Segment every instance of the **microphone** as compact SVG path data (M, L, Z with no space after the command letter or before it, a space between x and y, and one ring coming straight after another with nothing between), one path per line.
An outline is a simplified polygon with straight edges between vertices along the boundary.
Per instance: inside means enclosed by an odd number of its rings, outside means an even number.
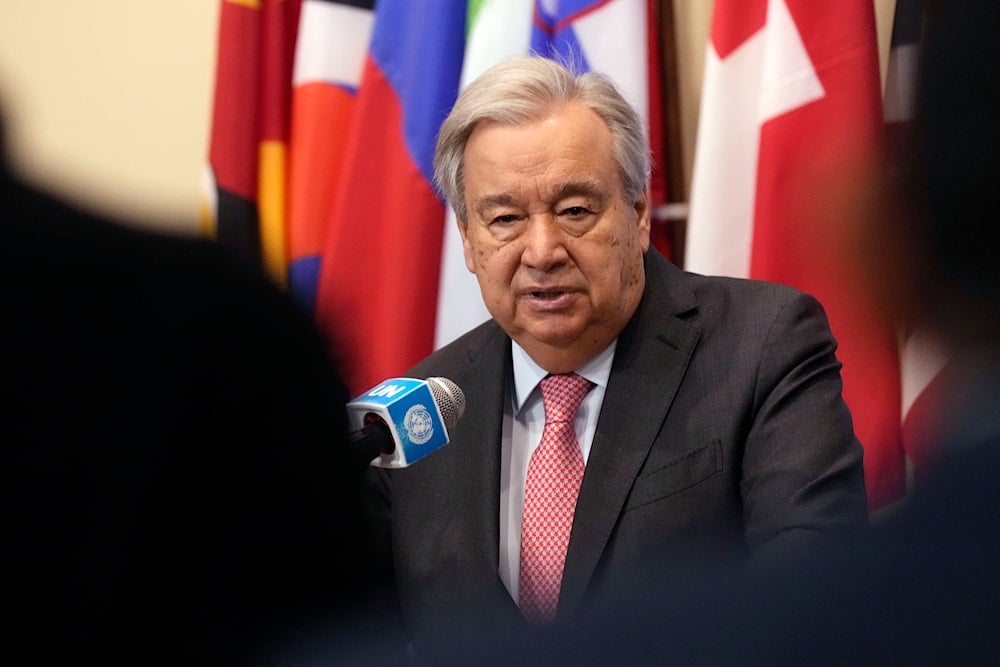
M448 430L454 427L464 412L466 403L464 393L453 381L442 377L432 377L425 380L406 378L387 379L346 404L349 426L353 431L350 436L351 446L372 465L385 468L405 468L449 442Z

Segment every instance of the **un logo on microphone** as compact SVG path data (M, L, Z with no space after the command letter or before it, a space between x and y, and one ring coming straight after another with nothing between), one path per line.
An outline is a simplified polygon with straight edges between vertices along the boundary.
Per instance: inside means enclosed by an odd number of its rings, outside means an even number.
M432 415L426 407L420 404L415 404L406 411L404 418L404 426L408 439L414 444L420 445L429 441L434 434L433 419Z
M442 408L446 406L452 425L464 409L464 397L458 387L442 378L423 380L411 378L391 378L349 402L347 408L350 426L355 429L362 429L372 415L381 419L389 430L395 449L390 453L384 453L371 463L376 466L386 468L404 468L448 443L448 433L449 423L442 414ZM456 403L454 396L459 396L462 403Z

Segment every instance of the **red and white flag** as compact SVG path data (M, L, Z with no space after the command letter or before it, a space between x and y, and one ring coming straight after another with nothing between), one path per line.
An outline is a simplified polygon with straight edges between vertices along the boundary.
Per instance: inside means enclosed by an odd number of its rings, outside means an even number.
M685 268L699 273L754 278L789 284L817 297L826 309L843 364L844 396L853 414L856 432L865 449L865 476L872 510L897 501L905 492L905 466L900 441L900 382L895 327L869 308L835 252L838 222L827 186L851 173L853 166L870 163L884 151L884 130L875 20L872 0L839 0L835 3L810 0L716 0L705 67L685 255Z

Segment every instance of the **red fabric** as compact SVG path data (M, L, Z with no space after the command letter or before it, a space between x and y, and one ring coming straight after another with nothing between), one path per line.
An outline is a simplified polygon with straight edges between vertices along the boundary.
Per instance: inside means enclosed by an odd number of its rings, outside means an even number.
M414 164L401 133L403 125L400 101L375 63L369 56L356 102L356 114L345 151L347 160L331 218L338 222L327 230L315 317L333 341L333 351L352 351L340 361L350 390L356 395L416 363L433 349L436 304L445 208Z
M221 3L209 160L218 186L256 203L257 191L257 158L259 149L257 87L259 55L258 46L261 30L260 11L228 1Z
M354 95L345 89L322 82L311 82L298 86L293 92L292 127L289 163L289 247L291 260L321 254L332 205L344 165L344 147L354 108Z
M270 164L265 170L260 158L262 145L287 146L290 121L289 116L292 68L301 0L263 0L255 6L230 2L221 2L209 153L209 163L219 192L233 195L246 202L245 206L216 211L213 223L222 243L245 250L257 265L269 251L278 263L284 263L284 240L280 234L268 236L261 228L282 230L283 224L284 171L279 163ZM280 205L271 207L260 198L269 196ZM274 275L281 284L284 280L284 275ZM270 245L261 248L261 237ZM263 182L262 175L272 180Z
M288 112L292 62L300 2L265 0L258 9L231 2L221 3L209 158L218 186L253 202L257 201L258 153L261 141L286 141L288 132Z
M764 27L767 9L767 0L716 0L714 7L710 36L710 40L720 59L724 59L754 34Z

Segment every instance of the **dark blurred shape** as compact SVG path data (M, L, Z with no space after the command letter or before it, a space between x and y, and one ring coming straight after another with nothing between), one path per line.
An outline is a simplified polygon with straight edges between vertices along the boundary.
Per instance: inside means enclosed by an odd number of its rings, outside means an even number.
M1000 190L995 182L1000 164L1000 52L993 39L1000 22L1000 5L980 0L932 3L922 66L922 79L915 146L917 151L911 193L918 197L925 195L923 215L916 226L918 256L924 261L922 276L911 276L936 326L949 335L997 343L1000 327L996 312L1000 301L1000 271L992 244L983 242L991 238L1000 213Z
M235 664L306 660L316 650L334 662L337 652L363 640L369 603L368 559L358 501L363 468L347 452L346 390L314 325L285 294L213 243L150 233L84 212L22 181L0 165L0 269L3 287L0 358L0 439L3 443L6 565L3 596L10 610L7 651L36 663Z

